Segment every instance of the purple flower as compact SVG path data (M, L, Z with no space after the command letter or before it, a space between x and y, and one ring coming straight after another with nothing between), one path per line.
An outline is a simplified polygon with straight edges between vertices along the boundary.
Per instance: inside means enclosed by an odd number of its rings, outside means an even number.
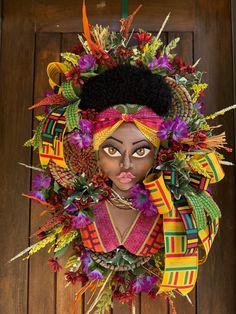
M142 212L146 215L149 216L153 216L157 215L157 211L156 207L152 202L150 196L150 191L142 188L140 184L136 184L131 190L132 205L138 210Z
M101 280L103 279L103 275L102 274L99 270L96 269L94 270L89 273L88 272L88 277L93 280Z
M171 138L177 142L181 140L182 138L186 138L188 135L187 127L188 129L187 123L183 121L177 116L174 120L169 119L164 121L161 125L159 131L158 129L157 135L161 140L165 140L166 139L170 136L170 138Z
M82 137L79 131L78 130L74 131L70 136L70 139L73 144L79 149L82 149L83 148L83 144Z
M79 124L79 130L75 130L70 136L70 139L73 144L79 149L86 149L91 145L92 141L92 126L93 128L92 122L86 119L80 119Z
M81 136L82 140L83 149L86 149L91 145L92 141L92 135L90 134L84 134Z
M82 133L92 134L93 125L91 121L86 119L80 119L79 122L79 126Z
M92 259L89 251L87 249L84 253L84 254L81 255L81 263L83 271L86 271L84 272L88 273L88 269L92 262Z
M89 55L85 55L81 56L78 62L79 69L82 71L86 71L92 69L95 65L96 61L96 57L92 55L88 54Z
M39 173L33 177L32 182L32 189L37 190L42 189L40 188L48 189L51 183L51 178L44 173L42 172Z
M154 287L155 284L157 280L157 278L153 276L141 276L139 277L133 281L132 285L131 283L132 291L135 293L145 292L147 293L151 291Z
M196 103L194 105L199 113L204 115L204 110L205 112L204 108L205 110L204 106L205 107L203 102L201 101L196 101Z
M151 70L155 69L155 68L171 70L172 69L172 65L169 62L168 57L166 53L164 53L162 57L161 55L159 58L154 57L153 61L152 62L148 64L148 68Z
M91 222L90 218L83 213L81 212L76 216L74 216L72 217L73 221L73 226L77 229L83 228L86 225L90 224Z
M44 194L40 191L32 191L28 193L29 195L34 197L42 201L45 201L45 197Z
M67 207L65 208L68 213L72 214L76 212L77 210L78 212L78 209L76 205L72 203Z

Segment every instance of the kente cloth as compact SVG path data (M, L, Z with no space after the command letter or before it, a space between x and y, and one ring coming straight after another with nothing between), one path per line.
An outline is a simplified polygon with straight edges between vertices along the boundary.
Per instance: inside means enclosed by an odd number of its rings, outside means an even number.
M65 108L59 107L53 110L48 116L45 121L42 128L42 137L39 149L39 154L40 162L42 166L47 166L50 160L53 160L59 167L67 168L64 157L64 153L63 142L66 129L66 125Z
M117 247L122 246L126 248L130 253L140 256L150 256L156 253L163 244L162 218L160 215L152 216L147 216L140 212L129 229L129 230L122 240L116 228L105 202L101 202L93 206L94 212L95 220L81 229L82 240L85 247L96 252L109 252L115 250Z
M188 253L187 250L187 238L184 224L181 217L178 212L174 207L171 211L163 215L163 224L165 247L165 266L163 278L160 288L160 292L163 291L169 291L177 289L183 294L187 294L193 289L196 282L198 269L198 250L196 249L193 254L192 252Z
M194 213L194 209L183 195L178 201L171 194L167 187L173 185L175 186L178 181L178 177L176 172L167 170L162 173L149 175L144 181L145 188L149 190L153 203L156 205L158 213L163 214L163 227L165 250L165 268L163 274L163 279L160 287L160 291L170 291L176 289L183 294L189 293L194 287L196 282L198 270L198 264L202 263L206 260L212 244L218 230L219 218L211 219L207 216L208 222L204 229L200 230L197 225ZM195 173L190 173L190 180L189 184L197 190L197 193L205 194L209 183L213 183L222 179L224 174L217 158L214 154L209 154L200 159L209 175L210 179ZM204 255L199 260L199 247L203 249ZM199 243L199 238L202 243Z
M159 147L160 141L156 134L156 133L160 126L162 122L162 118L161 118L154 112L150 109L146 107L142 107L141 109L134 113L127 113L129 114L119 112L116 108L110 107L99 114L96 119L93 132L94 132L93 141L94 149L97 150L107 137L108 137L124 122L133 122L137 127L154 146Z

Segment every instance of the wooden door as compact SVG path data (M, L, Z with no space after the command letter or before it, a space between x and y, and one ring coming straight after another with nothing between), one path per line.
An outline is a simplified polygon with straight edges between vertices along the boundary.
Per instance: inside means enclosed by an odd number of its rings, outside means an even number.
M20 162L37 165L37 159L28 148L21 147L25 140L31 137L32 123L32 113L27 110L30 105L42 98L48 87L46 67L49 62L61 59L59 52L70 48L77 43L77 33L82 31L81 18L81 1L75 0L61 1L63 0L14 1L2 0L1 55L1 116L0 131L2 148L0 156L1 174L1 223L0 227L1 239L0 255L1 253L0 312L8 314L68 314L77 287L66 288L62 272L56 275L50 272L47 262L47 252L41 252L32 257L30 261L7 263L10 258L33 242L30 236L36 229L42 219L39 215L41 208L29 202L19 195L30 190L31 172L17 163ZM233 103L233 85L231 25L231 15L230 0L162 0L152 1L146 0L133 25L136 29L141 28L152 32L158 30L167 14L171 11L171 17L163 35L166 41L178 36L182 37L177 51L187 62L192 63L201 57L200 69L206 71L205 80L210 84L206 95L207 113L214 112ZM206 264L200 267L199 277L196 289L190 295L192 305L183 297L176 297L176 313L221 314L236 312L235 289L236 285L235 268L235 169L229 166L226 170L226 179L214 189L215 198L222 209L222 215L220 231ZM112 29L118 30L122 9L122 1L103 1L87 0L87 8L90 24L110 24ZM157 300L153 301L143 295L137 300L136 313L141 314L166 314L171 312L166 301ZM232 112L216 121L222 123L227 134L229 146L234 147L235 126ZM112 314L129 313L128 306L115 304ZM129 0L129 13L133 12L141 2L137 0ZM86 295L77 313L85 313L89 296ZM227 160L234 161L234 154L227 155Z

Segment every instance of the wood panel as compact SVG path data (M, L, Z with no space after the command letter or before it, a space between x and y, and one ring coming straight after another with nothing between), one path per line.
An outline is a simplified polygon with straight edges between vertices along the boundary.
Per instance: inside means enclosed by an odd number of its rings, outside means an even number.
M31 161L31 151L20 146L31 136L32 120L31 114L26 108L34 101L41 99L48 85L46 74L46 66L49 61L59 60L59 50L67 50L77 42L76 33L82 31L81 18L81 1L71 0L67 2L60 0L26 0L23 6L21 1L11 1L3 0L3 8L1 70L3 81L1 85L1 117L0 129L2 148L0 158L2 186L0 190L1 204L0 231L1 235L0 312L10 314L20 313L59 314L67 314L73 301L74 293L80 286L65 288L64 273L52 274L47 263L48 252L40 252L31 258L29 269L27 262L17 261L6 265L7 260L29 245L29 235L34 232L43 219L38 216L42 208L33 204L30 212L28 200L21 198L20 193L30 191L31 174L28 170L17 165L17 161L22 161L29 165ZM136 29L140 27L150 31L156 31L161 25L167 13L171 11L171 17L165 29L168 33L168 41L177 36L182 36L177 51L187 63L192 63L201 57L200 69L206 71L205 80L210 83L206 95L207 113L213 112L233 103L233 87L236 91L235 80L233 85L233 69L231 43L231 13L230 0L194 0L159 0L155 1L147 0L136 17L133 25ZM225 167L227 178L213 189L215 199L222 209L221 228L205 265L201 266L197 289L190 294L193 304L189 304L185 298L177 297L176 302L177 313L219 314L236 312L235 294L236 290L235 273L236 258L234 241L236 232L235 225L235 180L236 168ZM110 24L112 29L118 30L121 11L121 1L87 1L87 8L90 24ZM166 301L153 301L142 295L137 301L136 314L171 313ZM216 120L214 124L224 123L230 147L235 147L235 127L236 115L230 113ZM116 314L120 313L129 314L129 308L116 303L111 313ZM129 14L141 3L137 0L129 0ZM233 20L235 24L236 4L232 1ZM77 312L82 313L87 304L82 303ZM227 159L234 162L235 158L234 154L227 154ZM236 37L234 32L234 47L236 47ZM35 156L32 163L37 164ZM234 72L236 69L234 60ZM35 61L35 71L33 66Z
M219 183L213 191L215 199L222 211L223 216L220 222L220 231L216 239L206 264L201 267L198 282L197 309L199 313L214 313L218 314L227 313L235 313L236 309L235 296L235 234L235 194L235 180L233 168L228 167L224 167L226 174L225 180ZM233 103L232 57L231 44L230 1L208 1L198 0L196 3L196 21L195 59L202 57L199 67L206 72L205 79L209 84L209 88L206 96L207 112L213 112ZM234 131L233 113L229 113L213 122L216 124L222 123L227 135L229 146L233 147L234 141L233 129ZM234 154L226 154L228 160L234 161Z
M47 264L47 260L50 256L46 250L42 250L30 258L30 266L29 297L29 313L33 313L36 311L43 314L50 313L56 313L56 306L55 299L56 293L55 289L56 281L56 276L50 269L49 265ZM49 87L47 75L45 70L49 62L55 61L59 60L60 40L60 34L42 33L44 34L36 34L35 70L34 91L34 103L40 101L44 96ZM46 218L46 217L39 215L45 208L32 201L31 208L31 234L35 234L39 226L42 225ZM37 167L39 164L38 155L34 152L33 159L33 165ZM38 115L42 114L42 109L36 109L33 114ZM38 124L34 119L33 127L35 130ZM37 241L37 237L32 237L33 242ZM43 282L43 290L40 282ZM33 176L37 174L34 170Z
M25 16L31 11L31 1L26 0L23 7L19 2L5 1L2 14L4 18L2 25L2 34L1 63L0 68L1 78L1 119L0 128L1 140L0 169L1 187L0 192L1 206L0 229L1 236L0 247L1 257L0 268L0 313L27 313L28 264L19 260L8 264L7 261L29 245L29 202L21 196L21 193L29 190L30 184L30 178L27 169L17 164L20 161L30 165L31 157L31 151L21 146L26 139L30 137L31 133L31 115L26 109L32 101L33 81L34 41L33 23L30 17L25 20ZM14 14L18 11L18 15Z

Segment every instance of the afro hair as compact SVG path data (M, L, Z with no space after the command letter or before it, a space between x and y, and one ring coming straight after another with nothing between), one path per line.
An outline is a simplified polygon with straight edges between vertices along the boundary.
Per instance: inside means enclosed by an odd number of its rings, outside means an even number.
M80 108L84 110L93 107L98 113L113 105L122 104L136 104L146 106L150 108L160 116L167 114L171 106L171 89L162 76L155 74L148 70L139 67L128 65L119 65L102 73L97 76L88 79L82 87L80 98L81 97Z

